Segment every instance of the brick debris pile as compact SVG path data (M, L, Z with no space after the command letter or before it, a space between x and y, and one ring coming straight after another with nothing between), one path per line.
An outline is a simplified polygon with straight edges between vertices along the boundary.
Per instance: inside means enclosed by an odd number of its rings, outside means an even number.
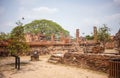
M77 66L78 67L86 68L98 71L100 71L108 73L109 69L109 61L114 58L119 58L120 60L120 55L112 55L98 54L88 54L90 53L86 54L81 54L69 52L67 53L65 53L63 59L62 63L64 64Z

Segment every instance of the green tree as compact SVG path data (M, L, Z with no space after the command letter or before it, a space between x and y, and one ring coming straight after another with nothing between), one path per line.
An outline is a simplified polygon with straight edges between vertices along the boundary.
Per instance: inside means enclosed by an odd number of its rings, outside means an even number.
M63 29L60 25L50 20L42 19L44 20L35 20L28 24L24 25L25 33L34 33L35 34L40 33L46 35L47 39L49 40L51 38L51 34L54 33L57 38L60 37L60 32L61 32L66 35L69 35L69 32L68 31Z
M12 55L13 56L15 57L15 68L20 69L20 59L19 55L23 53L24 52L28 51L28 46L25 40L24 33L24 27L22 26L17 26L11 31L10 36L10 38L8 46L8 50ZM20 25L22 24L17 24Z
M93 40L94 37L89 35L86 35L85 39L86 38L88 40Z
M0 32L0 41L3 41L9 39L9 34L3 33L5 32Z
M28 50L28 46L26 42L25 43L24 30L23 26L18 26L14 28L11 33L10 37L10 41L8 46L9 52L15 55L17 55L22 54L22 53L27 51Z
M103 27L99 28L97 34L97 40L101 42L102 42L102 43L105 48L105 43L110 40L110 32L109 34L110 29L111 28L109 28L104 24L103 23Z

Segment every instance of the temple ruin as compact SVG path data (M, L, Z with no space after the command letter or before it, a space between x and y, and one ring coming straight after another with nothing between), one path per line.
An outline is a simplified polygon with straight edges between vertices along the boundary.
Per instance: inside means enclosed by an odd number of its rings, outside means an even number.
M81 37L80 38L80 33L79 29L76 29L76 36L75 40L72 40L69 36L65 36L61 31L60 35L60 39L59 40L55 37L54 33L52 34L51 35L51 40L47 40L45 35L41 34L42 33L35 34L27 33L25 34L25 38L27 43L30 47L30 50L26 53L22 55L28 55L32 57L31 58L31 60L34 60L33 56L31 56L33 53L33 52L37 52L37 56L42 55L50 54L51 56L48 60L48 62L55 63L60 63L75 66L79 67L86 68L98 71L100 71L104 72L109 73L109 61L114 58L115 59L120 59L120 29L117 34L116 32L115 38L114 36L111 36L111 41L107 43L106 43L105 47L103 47L99 44L101 43L97 41L97 27L93 27L94 39L92 40L87 40ZM7 46L9 42L5 41L1 41L0 44L0 55L4 55L2 54L7 53L7 51L5 47ZM116 53L107 53L106 54L105 49L112 49L115 48L117 50ZM38 57L37 60L39 60Z
M94 41L97 42L97 28L98 27L94 26Z
M51 40L47 40L45 35L44 35L40 33L36 34L28 33L25 34L25 38L27 43L30 47L30 49L28 53L25 53L28 55L35 50L38 50L39 54L48 54L52 52L59 51L74 52L89 53L103 53L104 51L104 49L99 45L101 44L97 42L97 27L96 28L94 25L93 30L94 35L93 33L94 39L92 40L85 40L84 38L80 37L80 33L79 29L76 29L76 39L75 41L70 38L69 36L65 36L61 31L60 34L60 38L58 41L56 38L54 34L55 33L51 34ZM114 41L112 41L107 43L106 44L106 48L111 48L113 49L115 45L114 45ZM2 54L3 50L3 47L5 47L3 44L3 42L0 43ZM120 30L116 35L115 40L116 38L116 41L120 40L117 38L119 35ZM113 40L113 36L111 37L112 39ZM4 43L6 43L5 41ZM118 42L115 43L117 45L116 43Z
M114 38L115 46L116 48L119 52L120 55L120 28L119 30L116 34Z
M79 43L80 41L80 36L79 29L76 29L76 42Z

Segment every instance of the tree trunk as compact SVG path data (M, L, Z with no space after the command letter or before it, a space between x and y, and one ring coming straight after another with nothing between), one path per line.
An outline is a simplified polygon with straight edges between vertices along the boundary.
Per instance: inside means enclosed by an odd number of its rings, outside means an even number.
M20 70L20 57L18 57L18 70Z
M20 57L16 55L12 55L14 58L15 56L15 69L21 70L20 69Z
M17 62L17 56L13 56L15 57L15 67L17 70L17 64L18 60Z

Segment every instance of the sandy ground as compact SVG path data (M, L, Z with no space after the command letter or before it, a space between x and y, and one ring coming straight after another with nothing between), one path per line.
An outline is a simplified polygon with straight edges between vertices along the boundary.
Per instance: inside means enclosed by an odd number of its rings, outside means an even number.
M8 59L6 60L10 62L7 62L4 60L1 61L0 59L0 61L1 65L0 63L0 78L108 78L108 75L104 73L93 71L86 69L79 68L71 66L68 66L60 64L52 64L47 62L47 61L49 57L48 55L46 56L40 56L40 61L38 61L34 62L30 61L30 57L21 57L21 62L25 64L23 65L22 63L21 70L17 71L19 70L14 69L14 65L8 65L7 63L14 63L14 58L6 58ZM2 63L5 62L6 62L6 63Z

